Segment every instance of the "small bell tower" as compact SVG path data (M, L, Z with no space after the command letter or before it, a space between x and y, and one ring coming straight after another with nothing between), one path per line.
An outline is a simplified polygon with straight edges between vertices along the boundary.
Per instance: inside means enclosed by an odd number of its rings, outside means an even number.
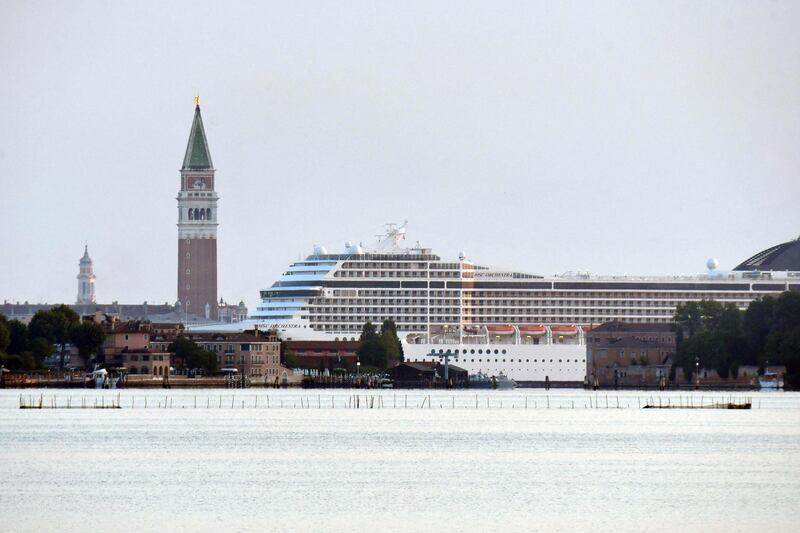
M88 253L88 245L85 245L84 253L79 262L79 274L77 275L78 285L78 292L76 304L89 304L96 303L95 288L95 276L93 270L93 263Z

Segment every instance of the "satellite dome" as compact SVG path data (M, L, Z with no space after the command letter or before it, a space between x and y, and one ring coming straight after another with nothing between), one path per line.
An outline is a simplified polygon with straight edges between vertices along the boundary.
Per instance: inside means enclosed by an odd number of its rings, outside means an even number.
M314 255L323 255L327 254L327 251L325 247L321 245L317 244L315 244L313 249L314 251Z
M706 263L708 270L716 270L719 266L719 260L715 258L709 258Z
M353 253L353 243L350 241L346 241L344 245L346 254L347 253Z
M464 260L465 260L467 256L465 251L460 251L459 254L459 259L463 261Z

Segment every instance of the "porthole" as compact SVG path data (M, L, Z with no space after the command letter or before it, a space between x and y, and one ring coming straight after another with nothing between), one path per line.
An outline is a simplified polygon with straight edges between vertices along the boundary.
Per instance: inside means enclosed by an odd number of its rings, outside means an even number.
M478 351L479 354L482 354L483 352L482 348L481 350L480 348Z
M502 351L502 354L506 354L506 350L504 348Z
M499 353L499 350L495 349L494 352L496 355Z
M473 349L471 349L470 352L471 354L475 354L475 350Z

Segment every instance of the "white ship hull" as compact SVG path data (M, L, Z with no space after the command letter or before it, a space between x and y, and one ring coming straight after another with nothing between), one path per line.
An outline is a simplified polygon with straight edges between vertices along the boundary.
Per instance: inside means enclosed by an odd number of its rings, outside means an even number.
M403 349L406 361L438 361L442 360L439 356L450 350L450 363L468 371L470 375L481 373L491 376L497 376L502 373L517 382L569 382L578 385L583 383L586 375L586 346L582 344L542 344L538 345L510 344L497 345L477 344L444 345L438 344L404 344Z

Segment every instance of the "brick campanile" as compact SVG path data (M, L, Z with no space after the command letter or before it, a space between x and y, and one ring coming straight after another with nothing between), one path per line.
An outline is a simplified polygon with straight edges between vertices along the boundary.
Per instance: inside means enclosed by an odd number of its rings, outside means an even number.
M195 113L181 172L181 186L177 197L179 213L178 224L178 299L183 313L217 320L217 206L218 196L215 190L215 174L202 121L198 98L195 98Z

